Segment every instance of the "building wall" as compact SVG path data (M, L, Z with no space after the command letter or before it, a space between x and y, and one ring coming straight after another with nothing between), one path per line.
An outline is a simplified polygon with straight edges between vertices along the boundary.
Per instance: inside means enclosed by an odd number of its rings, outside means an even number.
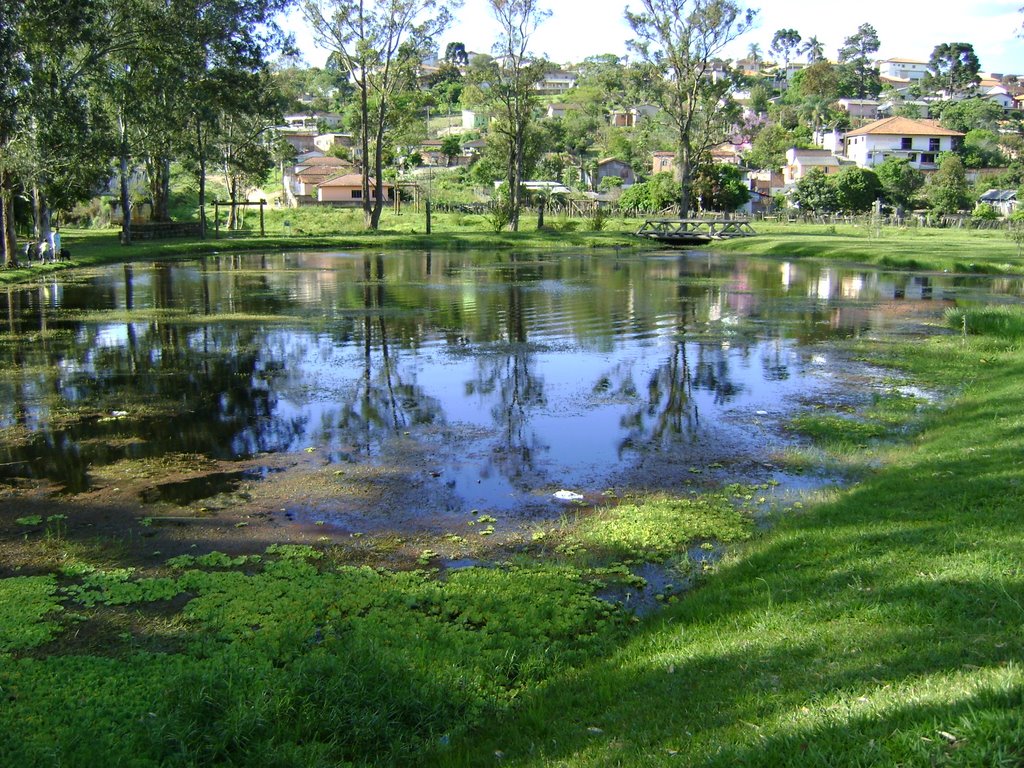
M939 153L953 151L953 137L948 136L934 137L924 136L862 135L847 138L846 155L860 167L871 168L881 164L888 157L903 158L909 160L912 167L921 170L934 170L937 166Z

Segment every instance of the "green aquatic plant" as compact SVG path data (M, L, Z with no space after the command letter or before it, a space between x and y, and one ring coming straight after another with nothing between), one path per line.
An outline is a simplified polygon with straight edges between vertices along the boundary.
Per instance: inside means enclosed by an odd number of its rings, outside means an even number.
M582 521L569 537L569 542L592 552L600 551L618 559L629 558L652 561L661 561L686 550L691 545L706 540L725 542L747 539L753 527L750 516L736 507L727 492L680 498L656 497L623 504L600 512Z
M57 636L60 630L60 624L56 619L63 610L55 576L22 576L0 579L0 653L25 650L39 646Z

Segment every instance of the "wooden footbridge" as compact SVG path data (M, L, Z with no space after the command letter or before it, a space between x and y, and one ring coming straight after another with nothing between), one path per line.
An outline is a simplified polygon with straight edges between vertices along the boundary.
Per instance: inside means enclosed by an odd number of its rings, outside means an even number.
M687 245L707 243L711 241L753 236L756 234L748 219L705 219L701 218L685 219L649 219L634 233L638 236L645 237L674 245Z

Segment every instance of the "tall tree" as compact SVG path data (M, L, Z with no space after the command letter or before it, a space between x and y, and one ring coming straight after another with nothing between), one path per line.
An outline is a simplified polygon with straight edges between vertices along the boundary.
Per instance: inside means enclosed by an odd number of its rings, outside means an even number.
M730 43L751 28L755 14L752 10L744 10L732 0L641 0L642 12L626 11L626 17L637 37L627 44L644 60L660 67L666 76L660 95L661 106L672 120L676 143L676 166L680 184L679 211L684 218L692 209L693 175L702 158L711 146L724 140L734 118L728 93L731 84L725 78L716 82L711 75L712 63Z
M839 51L839 62L850 66L853 76L857 98L865 98L872 89L871 80L877 81L878 71L872 66L871 55L879 50L880 44L878 35L874 27L867 23L860 25L855 33L844 40L844 44Z
M23 5L15 3L1 3L0 8L0 61L5 62L0 68L0 238L3 244L2 253L4 266L14 266L17 261L17 247L14 216L14 206L16 166L12 161L13 156L9 149L19 122L19 95L23 90L28 77L18 33L20 17L23 11Z
M748 47L746 55L751 64L751 69L755 72L760 72L761 65L763 61L763 55L760 45L756 43L751 43Z
M532 36L551 12L541 8L537 0L488 0L491 12L499 24L501 31L493 49L495 56L474 70L473 80L485 102L493 108L497 119L490 130L497 134L497 143L503 150L505 180L508 186L507 213L509 230L517 231L524 198L522 185L530 151L529 140L536 98L536 86L543 77L546 61L533 58L529 49Z
M942 43L933 49L929 62L929 71L926 77L925 85L936 90L944 90L951 97L972 87L980 81L979 75L980 64L972 45L968 43Z
M362 157L362 203L365 227L377 230L384 203L383 169L386 146L393 131L402 121L402 103L415 88L414 70L427 51L431 41L451 23L450 5L443 0L303 0L303 14L312 27L318 43L333 50L343 59L354 80L358 101L358 124Z
M824 45L816 36L812 36L802 45L800 51L806 55L808 64L814 64L825 60L824 51Z
M782 58L783 67L784 71L788 66L794 54L799 50L802 38L798 31L794 29L779 29L774 33L769 50L774 54Z
M218 143L224 130L226 115L254 115L266 102L261 97L269 54L284 43L273 19L288 5L288 0L170 0L180 5L174 11L181 37L168 39L181 45L177 59L185 71L185 85L179 104L182 117L179 150L198 182L201 229L206 234L205 199L208 167L220 160Z
M445 50L444 61L459 67L466 67L469 63L469 57L464 44L465 43L454 41L448 43Z

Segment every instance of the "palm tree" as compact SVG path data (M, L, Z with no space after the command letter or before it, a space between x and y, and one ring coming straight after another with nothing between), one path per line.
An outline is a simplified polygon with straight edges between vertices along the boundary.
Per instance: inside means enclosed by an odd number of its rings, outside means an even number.
M804 43L800 52L806 54L808 63L811 64L824 60L824 44L815 37L817 36L813 36Z
M760 66L763 60L762 52L760 47L756 42L749 45L747 53L747 57L751 64L751 68L758 73L760 70Z

